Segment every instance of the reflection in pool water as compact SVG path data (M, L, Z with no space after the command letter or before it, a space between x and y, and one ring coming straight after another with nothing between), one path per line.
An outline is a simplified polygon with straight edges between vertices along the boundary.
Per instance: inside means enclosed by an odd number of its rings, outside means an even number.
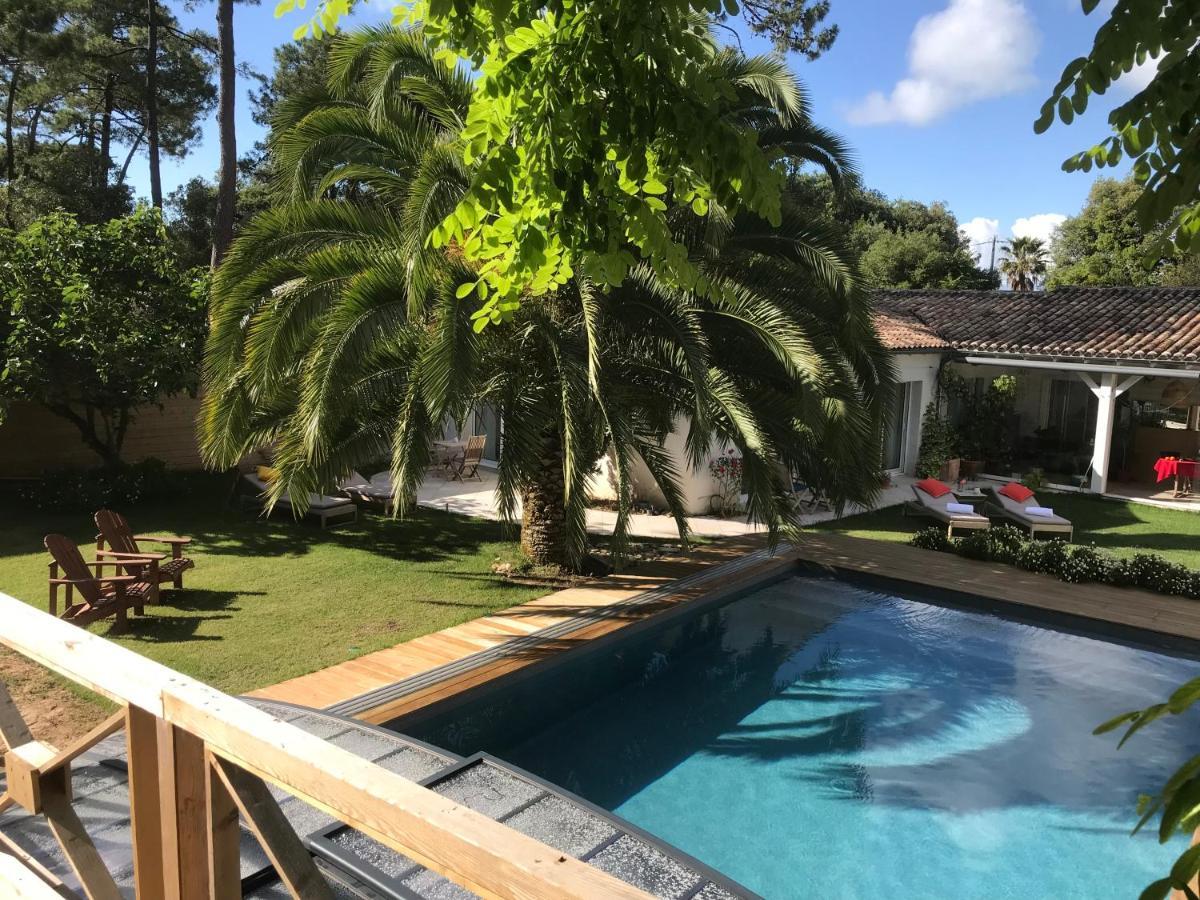
M1134 897L1173 860L1181 846L1160 847L1150 833L1130 839L1137 794L1156 790L1173 767L1200 750L1200 737L1181 720L1154 725L1117 753L1115 737L1091 737L1093 726L1119 712L1154 702L1200 670L1194 661L973 612L922 603L829 579L801 576L778 582L665 630L548 671L410 732L463 752L485 749L621 815L769 898L1001 898Z

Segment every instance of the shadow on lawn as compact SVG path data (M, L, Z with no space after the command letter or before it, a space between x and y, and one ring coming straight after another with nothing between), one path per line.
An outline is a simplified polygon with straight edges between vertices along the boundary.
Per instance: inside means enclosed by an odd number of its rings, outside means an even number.
M145 616L130 616L130 630L120 637L132 641L164 644L194 641L221 641L220 635L197 635L197 630L206 622L233 618L240 607L232 605L236 599L266 595L262 591L218 591L188 588L182 591L165 591L160 605L147 607ZM105 637L111 636L111 626Z

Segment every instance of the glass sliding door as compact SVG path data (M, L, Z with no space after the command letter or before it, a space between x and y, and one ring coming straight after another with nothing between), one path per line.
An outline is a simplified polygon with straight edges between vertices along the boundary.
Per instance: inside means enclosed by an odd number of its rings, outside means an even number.
M485 444L483 455L484 460L493 463L498 462L501 445L502 432L500 420L494 409L488 406L484 406L476 409L474 413L474 434L486 436L487 440Z
M885 471L899 472L906 467L905 451L910 420L910 408L915 382L904 382L897 385L887 419L884 440L882 466Z

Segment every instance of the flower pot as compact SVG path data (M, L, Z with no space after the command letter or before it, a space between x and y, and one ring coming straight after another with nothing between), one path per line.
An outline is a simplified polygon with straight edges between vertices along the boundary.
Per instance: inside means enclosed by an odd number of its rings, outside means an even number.
M957 482L960 476L961 459L957 458L952 458L943 463L938 476L939 480L944 482L951 483Z

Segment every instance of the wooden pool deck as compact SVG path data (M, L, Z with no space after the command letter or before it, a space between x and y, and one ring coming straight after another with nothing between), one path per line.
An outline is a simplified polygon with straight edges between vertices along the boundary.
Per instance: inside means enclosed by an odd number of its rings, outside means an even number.
M762 538L745 537L699 547L691 557L646 563L635 572L566 590L253 692L255 696L323 708L377 695L380 699L352 712L370 722L385 722L538 662L584 645L700 597L732 592L749 577L765 575L801 560L832 568L889 578L931 588L956 591L1006 603L1200 641L1200 602L1110 586L1070 584L1012 567L975 561L895 543L811 532L794 548L722 576L717 569L708 580L671 587L671 583L762 549ZM380 693L401 681L414 686L390 697ZM470 665L463 662L484 651L492 651L484 664ZM649 591L654 592L649 603L629 603ZM550 628L545 637L530 637Z
M322 708L332 707L400 682L467 659L481 652L514 648L513 652L404 697L402 701L382 703L353 714L370 722L383 722L522 667L582 645L702 595L731 586L746 575L743 571L672 591L666 586L765 547L760 536L743 536L697 547L689 557L657 560L639 565L635 571L561 591L253 692L253 696ZM530 642L530 635L548 629L568 632L563 636ZM666 588L648 604L627 605L627 601ZM764 563L768 566L788 566L794 557L776 557Z

